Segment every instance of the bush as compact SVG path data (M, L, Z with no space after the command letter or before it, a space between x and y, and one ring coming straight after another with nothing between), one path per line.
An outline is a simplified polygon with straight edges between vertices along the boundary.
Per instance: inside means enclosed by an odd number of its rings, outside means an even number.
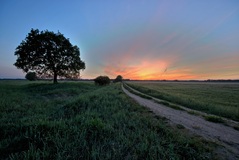
M30 81L34 81L38 78L37 77L35 72L28 72L25 77L25 78Z
M114 83L121 82L122 82L123 78L121 75L118 75L114 81L113 80Z
M110 80L108 76L98 76L98 77L94 79L95 84L98 85L106 85L110 84Z

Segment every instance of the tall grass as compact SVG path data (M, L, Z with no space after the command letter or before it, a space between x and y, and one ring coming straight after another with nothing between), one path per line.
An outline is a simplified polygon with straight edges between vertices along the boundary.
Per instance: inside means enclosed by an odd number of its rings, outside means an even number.
M148 110L143 107L138 105L121 91L120 84L111 85L106 87L101 87L88 83L62 83L55 85L47 83L40 83L16 85L0 82L0 92L1 96L0 105L0 159L211 159L213 155L210 148L206 146L202 140L188 137L177 130L169 127L162 119L156 118Z
M189 82L159 82L155 83L145 82L140 83L134 82L127 83L133 88L151 96L185 106L186 107L193 109L220 116L234 120L239 121L239 83L199 83L193 82L195 83Z

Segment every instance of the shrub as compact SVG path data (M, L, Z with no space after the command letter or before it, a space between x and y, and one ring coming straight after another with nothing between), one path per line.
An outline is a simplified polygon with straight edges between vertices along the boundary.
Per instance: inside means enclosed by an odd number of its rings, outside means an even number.
M113 80L114 83L118 82L122 82L123 78L121 75L118 75L114 81Z
M110 78L107 76L98 76L98 77L94 79L95 84L98 85L106 85L110 84Z
M35 72L28 72L25 77L25 78L30 81L34 81L38 78L37 77Z

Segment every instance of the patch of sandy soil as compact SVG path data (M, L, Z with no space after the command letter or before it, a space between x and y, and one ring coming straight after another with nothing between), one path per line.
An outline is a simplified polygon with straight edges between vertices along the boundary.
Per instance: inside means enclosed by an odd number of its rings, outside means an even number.
M218 154L223 157L220 158L225 159L239 159L239 131L238 131L233 128L229 126L226 126L222 124L210 122L199 116L190 114L185 111L177 110L174 109L155 102L156 101L146 99L131 93L122 86L122 89L127 95L133 99L138 103L141 105L146 107L153 111L156 115L167 118L171 124L175 125L179 124L182 125L188 130L195 135L197 135L203 137L208 140L217 143L221 147L218 147ZM140 92L131 88L133 90L139 93L141 93Z

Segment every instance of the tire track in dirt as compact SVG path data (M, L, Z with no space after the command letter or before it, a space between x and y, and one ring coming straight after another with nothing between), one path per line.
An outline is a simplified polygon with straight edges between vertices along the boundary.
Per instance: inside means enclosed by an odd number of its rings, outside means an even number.
M166 106L157 103L152 100L145 99L141 97L131 93L122 86L122 89L126 94L137 102L141 105L146 107L153 111L155 114L164 117L168 119L170 123L182 125L192 133L199 136L203 137L208 140L215 142L221 145L226 148L220 150L224 156L229 156L225 159L239 159L239 131L236 130L231 127L222 124L210 122L199 116L193 115L190 114L185 111L176 110ZM137 92L140 93L140 92L128 86L128 87Z

